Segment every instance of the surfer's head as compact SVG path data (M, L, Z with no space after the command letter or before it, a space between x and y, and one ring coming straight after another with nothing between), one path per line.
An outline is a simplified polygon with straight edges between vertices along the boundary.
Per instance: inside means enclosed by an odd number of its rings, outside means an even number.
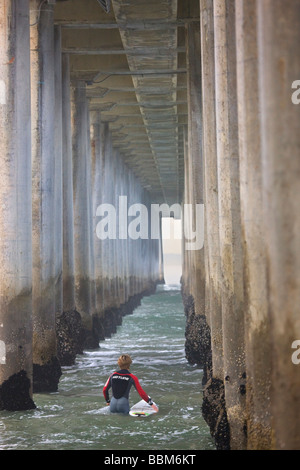
M132 362L132 361L131 357L127 354L123 354L119 357L118 362L118 364L121 369L129 369Z

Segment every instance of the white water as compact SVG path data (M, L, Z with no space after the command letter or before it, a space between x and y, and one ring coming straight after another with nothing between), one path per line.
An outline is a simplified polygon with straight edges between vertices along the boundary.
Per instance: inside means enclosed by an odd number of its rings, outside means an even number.
M125 317L116 334L100 343L100 349L86 352L77 358L75 366L63 368L63 373L57 393L33 395L38 409L24 412L0 412L0 449L85 450L202 450L215 448L201 413L201 391L202 371L188 364L185 358L184 345L185 320L179 286L159 286L156 294L142 299L142 304L132 315ZM141 385L159 406L159 413L146 418L137 418L109 414L102 393L103 386L110 373L118 367L116 361L121 353L129 353L133 360L131 371L139 378ZM141 399L133 388L130 397L131 406Z

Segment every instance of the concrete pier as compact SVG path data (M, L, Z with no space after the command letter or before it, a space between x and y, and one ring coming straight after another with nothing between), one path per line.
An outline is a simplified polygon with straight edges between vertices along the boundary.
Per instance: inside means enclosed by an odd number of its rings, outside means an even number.
M300 0L154 0L150 2L31 0L4 0L0 15L0 324L0 410L34 409L34 393L58 391L62 367L75 364L77 355L99 347L99 342L113 335L125 314L131 314L144 296L153 293L158 283L164 282L161 221L173 204L181 207L183 260L181 284L186 324L186 361L203 369L202 412L218 449L299 449L300 285L299 155L300 143ZM166 205L158 219L152 219L152 207Z
M32 287L31 202L31 145L30 72L29 1L17 2L5 0L2 5L0 16L0 127L1 143L0 178L0 241L1 245L0 256L0 389L0 408L13 411L35 407L32 397L32 300L31 291ZM22 79L22 86L18 85Z
M198 59L201 53L200 44L200 25L196 23L186 26L187 72L188 102L188 122L186 154L186 169L188 181L187 188L187 197L183 204L191 204L191 220L186 222L189 227L196 219L196 208L197 204L203 204L204 200L204 179L203 164L202 141L202 102L201 79L201 63ZM188 277L192 279L190 286L188 305L186 312L187 319L186 346L187 356L190 362L199 363L206 369L206 337L208 330L205 314L205 268L204 249L197 249L186 255L188 258Z
M83 352L84 334L82 322L80 314L76 309L75 301L74 258L74 222L73 199L73 163L72 140L71 115L71 95L70 72L70 62L68 54L62 54L61 63L62 96L61 100L62 104L62 196L62 268L62 311L57 314L56 325L58 356L61 365L71 365L75 363L76 355Z
M271 324L268 312L266 243L263 229L264 225L262 181L261 136L260 124L257 118L260 112L259 107L258 49L257 26L257 2L237 1L236 6L237 73L239 136L241 215L243 232L244 254L244 277L245 351L247 378L247 449L268 449L272 445L271 426L270 394L271 390L271 369L272 353L270 337ZM259 344L264 344L264 349L260 348Z
M212 435L221 448L228 448L229 427L224 398L224 361L222 319L221 271L219 221L219 200L217 146L216 109L215 95L216 91L215 76L216 72L215 59L214 18L213 0L202 0L200 4L200 18L202 71L203 133L203 153L205 180L205 201L209 201L209 204L205 204L205 248L205 271L206 275L205 284L205 313L210 329L210 345L208 345L207 362L210 366L208 371L204 389L202 411L205 418L209 423Z
M300 336L299 298L300 294L300 247L299 238L300 216L298 208L300 195L299 186L300 162L299 154L300 142L300 108L291 98L293 91L292 85L300 75L300 57L298 51L300 28L300 2L290 0L284 3L277 1L269 8L269 2L258 2L257 8L258 16L258 41L259 95L261 107L261 117L260 122L261 140L263 212L266 248L268 283L268 311L271 327L269 334L272 350L271 389L272 431L274 438L274 447L281 449L300 449L300 437L297 431L300 418L299 395L299 370L296 363L292 360L293 344ZM279 33L278 26L280 21L281 27Z
M85 333L85 346L93 348L98 347L98 341L93 330L93 316L94 310L92 290L93 289L92 256L92 249L90 231L92 230L91 221L91 211L92 211L90 194L91 188L91 156L89 143L88 104L85 83L79 80L72 88L72 125L73 185L74 236L74 271L75 293L75 308L80 313Z
M40 6L40 2L33 0L30 2L31 22L30 32L31 64L31 108L32 116L31 120L32 156L32 229L33 275L32 296L33 304L33 364L34 392L57 391L59 378L61 374L60 366L57 356L57 347L55 327L56 321L56 278L55 274L57 249L56 242L56 233L58 217L56 213L58 198L56 198L57 185L56 158L55 152L59 147L53 143L58 136L55 127L56 96L55 89L55 57L54 34L54 15L53 6L47 5Z
M245 394L236 392L245 386L244 326L243 297L243 273L240 214L239 163L237 109L236 64L235 10L235 1L214 1L215 55L216 113L217 152L219 208L219 241L220 259L223 344L224 360L225 396L232 448L244 447L245 435L243 431L245 422L244 411Z

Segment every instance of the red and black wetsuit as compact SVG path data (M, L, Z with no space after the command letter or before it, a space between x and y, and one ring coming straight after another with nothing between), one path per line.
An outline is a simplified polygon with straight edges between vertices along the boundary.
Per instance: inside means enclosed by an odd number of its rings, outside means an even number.
M128 400L131 387L134 386L142 399L151 404L153 403L151 399L148 395L142 388L137 377L129 372L127 369L122 369L111 374L106 383L103 389L103 394L105 399L107 403L110 403L109 393L109 389L112 388L112 396L111 411L112 409L112 405L114 410L118 412L117 407L115 400L120 400L120 403L121 407L120 412L130 412L129 411L129 404ZM124 399L128 402L124 404ZM126 411L125 411L124 406L126 407ZM123 403L121 403L122 398Z

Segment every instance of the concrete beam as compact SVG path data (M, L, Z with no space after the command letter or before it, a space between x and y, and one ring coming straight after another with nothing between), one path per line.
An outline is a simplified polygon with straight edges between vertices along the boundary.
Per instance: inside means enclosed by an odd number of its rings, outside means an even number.
M152 21L150 20L138 21L140 20L132 21L125 21L117 23L99 22L100 23L86 21L76 20L71 21L69 20L57 19L55 23L61 26L65 29L114 29L139 31L143 31L147 30L154 31L169 29L176 29L180 27L185 27L185 25L192 23L199 23L199 18L183 18L175 21L165 20L156 19Z
M268 314L272 326L269 332L272 346L272 377L271 400L274 443L275 449L300 449L299 423L300 419L300 406L299 395L300 383L299 366L291 360L292 343L300 338L300 320L299 313L300 291L300 255L299 244L300 214L299 209L300 197L299 186L300 164L299 152L300 144L300 107L292 101L293 84L300 76L299 42L300 38L300 1L294 0L270 2L266 1L257 1L258 21L258 51L260 114L262 161L263 201L263 213L265 237L267 245L266 255L268 262L267 268L268 278Z
M261 148L261 135L258 117L260 113L259 93L257 28L257 1L249 2L245 0L238 0L236 4L237 71L238 99L240 170L241 211L244 244L245 326L245 347L247 386L247 449L272 449L271 411L270 402L272 352L270 338L271 325L268 311L267 286L267 269L265 235L264 230L262 165Z
M240 241L241 237L240 195L239 182L239 156L237 110L236 57L235 14L235 2L231 0L216 0L214 5L215 55L216 91L216 123L218 171L219 219L219 232L220 264L222 276L221 290L222 296L222 319L224 362L224 380L227 416L230 426L230 445L232 449L241 449L246 447L246 437L244 432L245 420L245 394L237 394L238 390L245 386L244 323L243 259Z
M99 339L96 332L93 327L93 317L96 313L95 308L95 294L94 271L92 221L92 210L91 187L92 176L90 139L89 116L88 102L86 96L86 87L84 82L78 82L75 87L72 87L72 106L71 110L72 132L73 176L73 199L74 221L74 269L75 291L75 304L76 310L80 313L85 333L85 339L84 346L87 348L97 348L99 343Z

